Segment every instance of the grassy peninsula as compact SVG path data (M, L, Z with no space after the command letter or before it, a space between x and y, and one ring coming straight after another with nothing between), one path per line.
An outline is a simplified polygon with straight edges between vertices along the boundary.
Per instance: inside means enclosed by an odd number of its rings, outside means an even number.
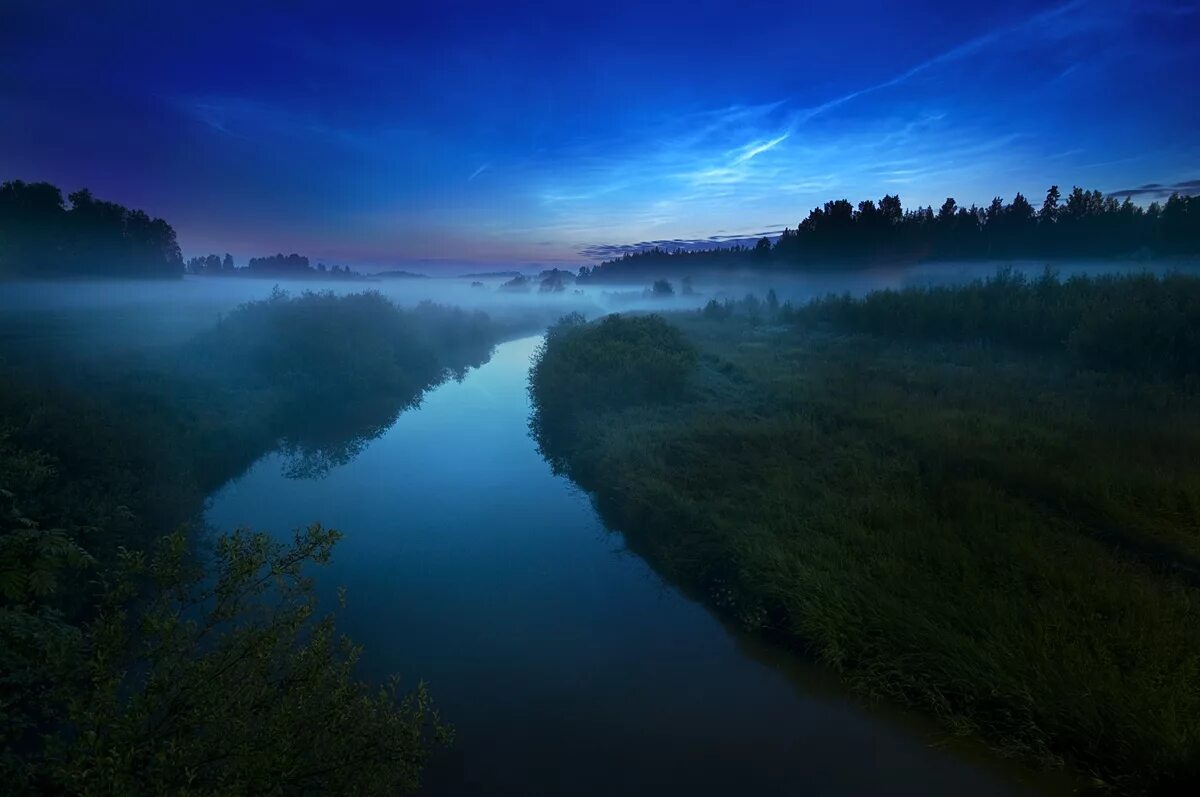
M606 521L667 578L698 594L727 617L818 658L868 696L915 706L937 717L953 732L980 736L1003 752L1085 773L1094 784L1126 793L1174 793L1200 778L1200 426L1200 279L1141 276L1030 280L1006 272L966 286L832 297L799 307L754 297L669 316L610 316L592 324L568 317L552 330L530 377L534 431L551 462L590 492Z

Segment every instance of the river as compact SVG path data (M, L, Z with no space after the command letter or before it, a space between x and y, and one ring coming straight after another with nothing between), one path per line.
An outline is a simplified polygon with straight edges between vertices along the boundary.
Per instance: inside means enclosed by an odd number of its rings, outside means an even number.
M281 535L318 519L344 532L332 564L316 573L318 593L329 607L338 585L346 586L349 601L338 626L365 647L363 676L425 679L444 717L456 728L455 744L432 763L425 792L432 795L836 795L853 794L1014 795L1034 792L1026 773L944 742L927 723L863 707L825 673L731 633L702 607L663 583L643 561L622 550L621 537L605 530L585 495L549 470L528 434L527 370L539 337L504 342L485 366L433 390L351 461L317 478L296 478L285 453L270 454L210 498L207 520L218 529L244 525Z

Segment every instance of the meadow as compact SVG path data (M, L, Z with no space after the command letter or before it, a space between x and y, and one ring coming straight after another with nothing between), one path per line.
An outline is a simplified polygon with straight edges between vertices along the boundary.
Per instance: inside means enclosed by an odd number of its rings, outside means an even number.
M552 330L529 379L536 411L531 424L548 459L591 494L605 521L664 575L739 624L817 659L843 675L865 698L912 705L940 719L948 732L981 737L1004 754L1080 773L1091 786L1127 793L1173 793L1200 777L1200 388L1196 343L1200 328L1200 280L1178 276L1027 278L1005 271L969 285L826 298L798 307L753 297L668 316L612 316L591 324L568 317Z

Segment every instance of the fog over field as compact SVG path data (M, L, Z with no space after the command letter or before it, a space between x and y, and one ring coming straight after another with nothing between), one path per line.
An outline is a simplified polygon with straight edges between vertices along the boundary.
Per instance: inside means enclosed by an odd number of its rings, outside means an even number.
M697 275L686 280L676 275L663 275L672 287L670 295L653 294L654 272L640 282L568 283L560 292L539 292L537 271L527 271L531 286L522 292L503 289L508 276L393 278L335 281L185 276L182 280L81 280L27 281L7 283L0 294L0 333L11 338L40 338L84 351L114 344L139 348L178 343L211 324L241 303L268 298L276 288L295 294L311 291L339 294L376 290L403 308L425 301L487 312L499 319L536 318L548 325L561 316L575 311L589 318L612 312L658 312L699 308L711 300L739 299L749 293L763 297L772 289L780 300L801 303L833 293L860 296L872 290L957 284L994 275L1000 269L1012 269L1035 277L1049 267L1064 279L1076 274L1198 272L1200 264L1187 259L1117 261L997 261L939 262L848 271L843 268L766 275L747 271Z

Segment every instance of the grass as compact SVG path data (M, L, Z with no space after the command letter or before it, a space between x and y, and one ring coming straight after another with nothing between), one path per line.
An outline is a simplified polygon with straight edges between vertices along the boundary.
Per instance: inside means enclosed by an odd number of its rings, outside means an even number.
M592 493L605 520L667 577L698 592L726 616L808 652L839 672L866 695L921 707L958 733L978 735L1006 753L1084 772L1099 786L1127 793L1174 793L1200 777L1200 396L1184 357L1141 360L1095 347L1078 349L1072 332L1095 318L1122 317L1121 290L1144 283L1048 285L1006 278L1010 284L832 300L767 313L757 302L676 317L565 324L552 334L531 376L538 437L551 461ZM652 328L645 340L674 340L671 358L687 366L686 385L673 393L607 385L584 401L562 385L584 384L595 353L613 336L629 348L629 323ZM1080 311L1031 346L995 330L1002 327L1024 336L1028 327L980 323L971 298L983 289L1052 318L1062 290L1091 294L1108 314ZM1147 293L1175 302L1179 295L1153 287L1129 291L1131 302L1145 303ZM925 317L933 300L947 314L935 324ZM964 334L953 308L979 326ZM1194 334L1198 316L1190 309L1181 323ZM1160 340L1161 329L1141 329L1139 340Z

